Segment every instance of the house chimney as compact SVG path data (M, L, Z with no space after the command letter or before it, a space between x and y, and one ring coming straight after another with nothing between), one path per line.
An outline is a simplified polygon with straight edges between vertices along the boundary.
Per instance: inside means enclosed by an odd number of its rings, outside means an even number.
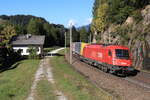
M32 38L30 37L33 35L29 34L26 34L26 39Z

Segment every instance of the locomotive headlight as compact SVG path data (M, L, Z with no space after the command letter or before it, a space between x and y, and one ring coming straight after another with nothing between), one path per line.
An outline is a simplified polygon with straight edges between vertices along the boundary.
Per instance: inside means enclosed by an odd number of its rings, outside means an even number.
M116 63L116 61L114 60L112 60L114 66Z

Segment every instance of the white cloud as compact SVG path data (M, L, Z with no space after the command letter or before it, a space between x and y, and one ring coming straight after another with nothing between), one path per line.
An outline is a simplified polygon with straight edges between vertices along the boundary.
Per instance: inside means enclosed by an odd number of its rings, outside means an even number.
M92 19L94 18L89 18L85 19L83 26L84 25L88 25L92 23Z
M92 23L92 19L94 18L88 18L87 21L89 24Z
M77 24L75 20L74 19L70 19L68 22L68 27L69 27L73 26Z
M68 26L67 24L68 27L73 26L79 27L78 26L79 22L78 24L77 21L73 19L70 19L68 22ZM92 23L92 18L88 18L84 20L82 20L84 21L80 23L80 26L88 25Z

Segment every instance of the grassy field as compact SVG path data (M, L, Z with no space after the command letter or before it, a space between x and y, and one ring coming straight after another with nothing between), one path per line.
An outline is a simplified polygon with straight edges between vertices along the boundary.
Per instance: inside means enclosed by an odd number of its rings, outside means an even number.
M39 83L38 82L36 93L35 100L57 100L57 98L54 92L54 90L53 85L49 83L46 79L41 80Z
M21 61L17 63L12 66L12 69L7 70L1 73L0 74L0 100L25 100L25 99L29 93L32 83L34 79L34 75L37 69L39 64L39 60L25 60Z
M85 77L84 77L72 69L71 65L66 62L64 56L58 56L60 57L55 57L50 60L51 64L53 67L54 78L56 82L56 86L59 90L63 91L65 95L70 99L68 100L112 100L112 98L106 93L102 90L95 87L95 86L85 79ZM64 54L62 51L61 54Z

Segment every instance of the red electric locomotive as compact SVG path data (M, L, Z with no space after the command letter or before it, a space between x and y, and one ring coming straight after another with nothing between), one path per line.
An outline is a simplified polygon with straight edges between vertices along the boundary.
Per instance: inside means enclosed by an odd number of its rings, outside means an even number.
M131 54L129 48L125 46L115 45L100 45L94 44L96 45L88 45L84 47L83 53L82 57L83 55L84 60L89 62L89 63L99 67L100 68L104 71L107 72L119 74L125 74L130 72L134 70L132 66Z
M81 60L90 64L96 66L102 70L106 72L118 74L122 74L124 75L133 71L134 71L134 68L132 66L132 60L130 51L128 47L119 45L114 45L98 44L88 44L90 45L85 45L83 49L83 53L78 53L78 55L80 55ZM75 44L79 44L78 41L77 43L73 43ZM81 48L79 45L77 48ZM76 50L72 51L75 52L76 52Z

